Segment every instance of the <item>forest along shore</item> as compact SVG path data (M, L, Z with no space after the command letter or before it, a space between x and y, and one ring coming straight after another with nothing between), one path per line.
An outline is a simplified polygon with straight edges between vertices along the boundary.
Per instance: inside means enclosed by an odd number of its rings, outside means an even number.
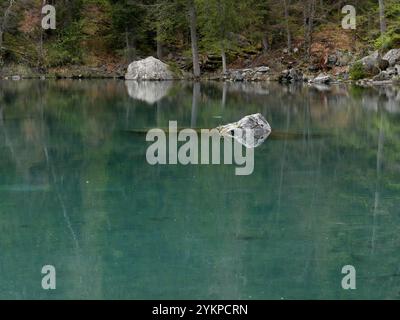
M0 4L0 79L12 80L29 79L68 78L72 79L125 78L132 63L145 61L150 57L156 57L151 64L165 63L175 79L192 80L241 81L279 81L283 83L305 82L323 84L346 81L354 81L361 85L398 83L400 78L400 3L396 0L363 1L350 6L335 0L249 0L240 2L233 0L152 0L129 2L124 0L58 1L54 5L57 21L55 29L43 29L41 22L43 18L41 1L31 0L20 1L6 0ZM156 76L145 80L164 80Z

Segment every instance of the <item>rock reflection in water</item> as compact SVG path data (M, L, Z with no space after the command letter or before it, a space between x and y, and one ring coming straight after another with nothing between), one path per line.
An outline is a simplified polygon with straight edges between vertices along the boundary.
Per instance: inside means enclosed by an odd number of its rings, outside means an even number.
M154 104L155 102L159 101L168 95L169 90L172 88L173 84L171 81L126 81L125 83L129 96L134 99L139 100L146 102L150 104Z

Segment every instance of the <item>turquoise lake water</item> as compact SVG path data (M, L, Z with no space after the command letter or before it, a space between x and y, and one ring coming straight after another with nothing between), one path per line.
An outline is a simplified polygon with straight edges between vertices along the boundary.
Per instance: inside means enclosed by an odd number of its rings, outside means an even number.
M329 87L281 86L277 84L163 83L138 83L119 81L30 81L0 82L0 299L346 299L400 299L400 90L395 88L364 88L339 85ZM152 166L147 163L145 133L150 128L167 128L170 120L176 120L181 128L210 128L240 120L243 116L260 112L271 125L273 133L255 152L254 173L248 176L235 176L235 165L176 165ZM43 290L41 269L45 264L56 267L56 290ZM356 290L342 290L342 270L346 264L356 268Z

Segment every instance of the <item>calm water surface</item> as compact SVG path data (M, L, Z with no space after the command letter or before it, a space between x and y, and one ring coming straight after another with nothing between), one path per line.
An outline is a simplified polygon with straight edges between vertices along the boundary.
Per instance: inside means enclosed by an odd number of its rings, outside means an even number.
M343 86L323 87L283 87L276 84L257 85L169 83L126 84L122 81L21 81L0 83L0 299L105 298L163 299L319 299L400 298L400 91L394 88L367 89ZM255 151L255 170L251 176L235 176L233 165L184 166L180 165L152 166L147 164L145 156L148 143L140 132L153 127L168 127L168 120L177 120L179 127L209 128L235 121L255 112L261 112L271 124L274 134ZM46 264L55 265L57 272L57 289L51 292L41 289L41 267ZM341 287L341 268L349 263L357 269L357 290L344 291Z

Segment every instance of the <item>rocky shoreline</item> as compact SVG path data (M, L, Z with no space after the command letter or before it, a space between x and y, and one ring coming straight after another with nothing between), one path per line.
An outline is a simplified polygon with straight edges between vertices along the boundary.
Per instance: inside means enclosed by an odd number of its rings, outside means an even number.
M311 64L305 67L291 66L281 71L271 68L274 66L262 65L252 68L230 69L225 73L206 73L198 80L239 82L260 82L277 81L284 84L297 83L305 83L319 85L327 85L346 82L362 86L400 84L400 49L392 49L382 56L378 50L358 60L347 56L345 60L340 55L327 57L328 62L342 70L335 73L331 70L317 71ZM180 70L171 71L169 66L156 58L148 57L148 58L132 62L128 66L123 64L117 65L110 69L103 67L72 66L68 68L50 70L45 73L36 73L31 69L18 65L4 66L0 72L0 79L17 81L23 79L111 79L144 80L160 81L165 80L194 80L190 73Z
M340 68L341 72L335 73L331 71L319 72L314 72L314 66L310 65L305 68L298 68L291 66L280 72L271 72L270 66L261 66L254 68L250 68L233 70L229 70L227 74L210 76L211 80L240 82L269 81L277 81L281 83L287 83L305 82L311 84L329 85L330 84L346 82L364 86L373 85L379 85L400 84L400 49L390 49L383 57L378 51L374 51L369 55L357 60L346 57L346 63L340 56L329 56L327 64L331 63L331 67L336 67Z

